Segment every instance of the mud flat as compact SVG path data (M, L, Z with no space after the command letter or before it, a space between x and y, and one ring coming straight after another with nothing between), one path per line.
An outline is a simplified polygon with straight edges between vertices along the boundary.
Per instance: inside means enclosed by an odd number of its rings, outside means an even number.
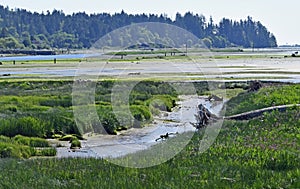
M202 103L211 111L216 114L220 112L224 102L214 103L207 101L207 97L189 96L180 96L181 100L176 108L171 112L162 112L161 116L156 117L154 122L149 126L138 129L134 128L121 132L117 135L85 135L87 140L82 141L82 148L77 150L70 150L68 142L61 143L66 146L64 147L57 148L57 158L72 157L83 157L106 158L114 158L137 152L138 151L147 149L153 145L157 144L156 139L161 135L168 133L182 133L196 130L189 122L195 122L195 118L196 108L198 104Z
M80 64L78 61L60 61L56 64L45 62L38 63L38 62L30 63L32 62L18 63L14 65L11 63L3 63L0 68L0 78L17 78L37 75L35 76L43 78L54 77L72 77L79 74L84 75L107 77L114 77L127 79L140 77L141 78L145 77L164 78L182 80L212 80L216 79L235 80L233 79L242 80L255 79L291 81L298 82L300 81L300 58L273 58L269 57L259 58L251 58L247 57L243 58L236 58L232 57L219 59L215 58L200 58L195 56L192 60L185 59L163 60L153 59L147 60L125 61L120 61L112 62L100 60L87 61L83 60Z

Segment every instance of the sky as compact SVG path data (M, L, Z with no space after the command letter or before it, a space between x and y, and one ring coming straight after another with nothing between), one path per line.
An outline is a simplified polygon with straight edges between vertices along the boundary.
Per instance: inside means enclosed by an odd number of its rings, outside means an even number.
M202 14L208 19L211 15L216 24L224 17L235 20L245 19L250 15L255 21L259 21L266 26L269 31L274 34L279 45L294 44L300 44L300 26L299 22L300 16L300 0L240 0L142 0L75 0L0 0L0 4L4 6L8 6L12 9L17 8L21 8L29 10L33 12L51 11L55 9L60 10L67 14L71 14L74 12L99 13L112 13L121 12L123 9L126 13L137 14L141 13L166 14L173 19L177 13L183 14L189 11L195 14Z

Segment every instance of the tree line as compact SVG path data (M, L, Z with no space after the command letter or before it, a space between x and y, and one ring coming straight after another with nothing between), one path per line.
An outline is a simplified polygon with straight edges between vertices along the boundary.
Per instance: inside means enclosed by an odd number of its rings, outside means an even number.
M23 9L16 9L12 10L7 7L0 6L0 49L63 49L61 48L74 49L89 48L100 38L106 34L116 29L133 23L152 22L157 22L171 24L187 30L192 33L204 42L206 46L218 48L233 47L256 48L277 47L276 37L260 22L255 21L250 17L244 20L236 21L224 18L216 25L211 17L207 20L205 16L188 12L183 15L178 13L174 21L165 15L145 14L128 14L123 11L119 13L111 14L106 13L92 14L87 14L84 12L75 13L68 15L62 11L56 10L39 13L35 12L31 12Z

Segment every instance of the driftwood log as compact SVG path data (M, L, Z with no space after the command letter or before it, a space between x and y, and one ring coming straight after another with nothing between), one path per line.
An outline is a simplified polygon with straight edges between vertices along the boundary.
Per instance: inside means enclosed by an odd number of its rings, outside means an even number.
M203 104L199 104L197 108L197 114L195 115L196 123L189 123L192 125L197 129L198 129L202 128L206 126L213 121L219 119L218 116L215 115L210 112Z
M258 117L262 116L265 112L270 112L274 111L285 112L287 109L295 107L300 107L300 104L292 104L290 105L286 105L274 106L251 111L235 115L223 117L223 119L232 120L249 120ZM198 104L198 110L196 116L195 114L196 122L197 123L189 123L192 125L196 128L198 129L202 128L206 126L212 122L222 118L215 115L210 112L204 105L200 104L199 106Z
M209 96L208 99L210 102L213 101L223 101L223 98L221 97L217 97L219 96L213 94Z
M262 84L260 81L254 80L256 81L250 81L250 83L248 91L249 92L257 91L261 88L262 88L263 85Z
M157 141L167 139L168 139L170 135L175 135L179 133L167 133L163 135L159 135L161 136L154 141Z
M275 110L282 112L286 111L289 108L296 107L300 107L300 104L294 104L292 105L283 105L270 107L257 110L247 112L235 115L224 117L224 119L235 120L248 120L257 117L261 116L266 112L271 112Z

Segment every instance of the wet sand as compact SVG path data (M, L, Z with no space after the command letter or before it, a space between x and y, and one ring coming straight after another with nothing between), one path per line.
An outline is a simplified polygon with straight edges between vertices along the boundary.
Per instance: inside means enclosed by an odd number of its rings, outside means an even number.
M292 79L299 82L300 80L300 58L285 58L239 58L217 59L209 58L193 59L191 62L185 59L179 60L150 60L114 62L99 61L93 62L81 62L49 64L50 63L28 63L17 65L11 65L5 64L0 67L0 78L19 77L23 77L27 75L41 77L72 77L78 75L97 75L103 77L131 78L140 77L182 78L184 80L193 79L220 79L225 78L232 79L255 78L260 78L272 80L275 79ZM4 77L3 74L10 74L10 77Z

